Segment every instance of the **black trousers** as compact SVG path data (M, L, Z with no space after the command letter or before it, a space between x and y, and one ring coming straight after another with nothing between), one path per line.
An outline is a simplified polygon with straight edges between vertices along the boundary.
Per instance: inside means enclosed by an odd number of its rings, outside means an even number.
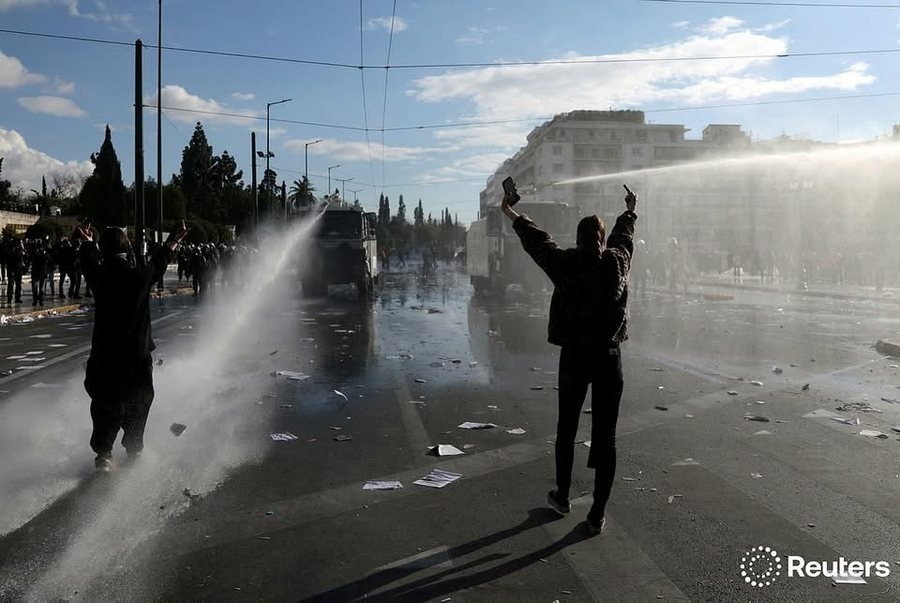
M594 503L590 514L596 521L603 516L615 475L616 459L615 435L619 408L623 390L623 378L620 349L617 345L608 344L587 348L562 346L559 364L559 414L555 447L557 492L560 499L568 500L574 459L574 449L576 436L588 385L592 386L591 445L587 467L595 469Z
M17 303L20 302L22 293L22 272L9 271L7 281L7 303L12 303L14 296Z
M93 423L93 430L90 442L91 447L98 457L109 457L120 428L124 432L122 443L129 455L139 453L143 448L143 436L149 411L154 397L152 378L152 371L142 378L140 384L119 396L104 395L92 398L90 411Z

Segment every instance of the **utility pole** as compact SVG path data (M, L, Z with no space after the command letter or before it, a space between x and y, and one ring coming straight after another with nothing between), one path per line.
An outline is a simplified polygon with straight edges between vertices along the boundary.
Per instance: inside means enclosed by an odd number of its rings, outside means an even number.
M345 199L345 183L353 180L352 176L351 178L341 179L342 178L337 178L335 179L342 183L341 201L343 202Z
M134 106L135 116L135 167L134 171L135 185L135 215L136 219L135 228L135 261L138 266L143 266L144 262L144 178L143 135L143 104L142 81L142 43L139 38L135 43L135 102Z
M258 230L259 226L258 205L257 167L256 162L257 153L256 148L256 136L255 131L251 131L251 156L252 166L251 173L252 175L251 182L253 197L253 205L252 209L254 220L254 233L258 242Z
M161 247L163 243L163 192L162 169L162 160L161 107L162 103L161 92L162 38L162 0L158 0L158 33L157 56L158 61L157 78L157 181L158 193L157 206L158 216L157 227L157 244ZM163 279L161 276L156 287L160 290L163 290Z
M270 106L288 102L293 99L286 98L278 101L268 102L266 106L266 170L264 176L266 183L266 194L272 223L274 226L274 216L275 218L274 204L272 200L271 191L269 160L273 155L270 150L269 146L270 140Z

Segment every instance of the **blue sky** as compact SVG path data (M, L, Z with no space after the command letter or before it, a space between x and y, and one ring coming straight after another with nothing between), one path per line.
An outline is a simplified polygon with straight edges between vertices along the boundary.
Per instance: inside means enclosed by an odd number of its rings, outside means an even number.
M195 114L175 108L264 116L266 102L291 97L293 102L272 107L272 118L356 127L449 126L400 132L359 131L273 122L270 129L273 167L289 183L303 174L303 143L320 138L324 141L309 147L309 170L314 187L324 193L326 168L338 164L331 177L354 179L345 185L371 210L383 190L395 204L401 192L410 207L419 197L435 216L446 206L467 222L477 214L478 193L497 164L525 143L525 134L545 116L573 109L635 108L649 110L647 118L657 123L685 123L697 137L707 123L738 123L761 140L784 134L830 141L851 141L885 135L900 118L897 96L706 109L702 106L900 92L898 53L846 54L812 57L500 67L389 69L376 69L365 70L366 112L360 70L165 51L163 57L163 105L168 106L163 123L163 171L166 180L179 169L181 153L199 119L216 153L226 150L235 155L249 182L249 132L255 129L261 149L265 144L265 120ZM390 65L433 64L622 57L725 56L829 51L900 50L900 10L661 3L626 0L541 1L525 0L397 1L393 37L389 34L394 0L363 0L361 28L358 0L264 0L163 0L163 45L360 65L360 33L365 65L385 65L390 42ZM127 181L133 174L133 51L130 47L47 39L0 32L0 156L6 156L3 176L26 189L38 187L41 175L89 169L88 158L101 144L103 125L110 124ZM0 28L132 42L156 43L156 0L0 0ZM156 174L155 112L145 112L146 174ZM155 102L156 51L147 48L144 61L146 101ZM449 127L463 121L534 120L467 128Z

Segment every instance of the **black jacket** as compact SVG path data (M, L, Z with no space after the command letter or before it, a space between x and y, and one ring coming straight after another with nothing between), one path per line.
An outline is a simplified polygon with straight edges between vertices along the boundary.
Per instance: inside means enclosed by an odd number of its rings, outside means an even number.
M637 217L633 212L627 211L619 216L600 255L592 255L576 248L562 249L553 241L551 236L541 230L526 216L521 216L512 223L526 251L549 277L555 286L551 300L548 333L548 341L554 345L583 347L621 342L627 339L626 309L628 292L627 285L632 254L634 226Z
M151 335L149 304L150 290L165 272L174 255L168 247L159 248L150 256L144 267L135 268L122 258L107 260L101 264L96 245L90 241L82 244L79 254L83 272L94 297L95 312L91 351L86 370L85 387L92 398L125 394L139 385L146 379L152 366L151 352L155 347Z

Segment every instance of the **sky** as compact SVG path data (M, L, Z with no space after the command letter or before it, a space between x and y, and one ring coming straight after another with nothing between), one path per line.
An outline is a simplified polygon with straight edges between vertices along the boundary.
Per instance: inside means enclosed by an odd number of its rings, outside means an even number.
M445 206L464 223L477 217L479 192L494 169L526 143L526 133L553 114L578 109L643 109L651 122L685 124L696 139L708 123L738 123L757 140L783 135L846 143L888 135L900 118L900 8L811 7L625 0L328 0L215 0L163 0L163 47L253 55L269 59L163 50L163 178L167 181L179 170L181 154L199 120L216 154L227 149L250 180L250 131L256 131L258 148L266 146L266 103L290 97L291 102L270 106L269 144L272 168L289 184L304 174L304 148L308 148L309 178L319 194L326 192L329 165L332 189L341 186L373 211L382 192L389 196L394 210L400 193L410 209L418 200L437 217ZM107 123L128 184L134 174L134 40L157 43L157 0L0 0L0 148L4 177L26 191L40 188L41 175L90 172L89 156L99 149ZM145 174L156 175L156 113L151 107L144 112ZM156 49L144 49L143 103L156 105ZM91 38L123 44L62 40L9 31ZM658 60L687 57L732 57L700 60ZM857 0L844 0L843 4L874 4ZM501 65L510 62L538 62L531 65Z

